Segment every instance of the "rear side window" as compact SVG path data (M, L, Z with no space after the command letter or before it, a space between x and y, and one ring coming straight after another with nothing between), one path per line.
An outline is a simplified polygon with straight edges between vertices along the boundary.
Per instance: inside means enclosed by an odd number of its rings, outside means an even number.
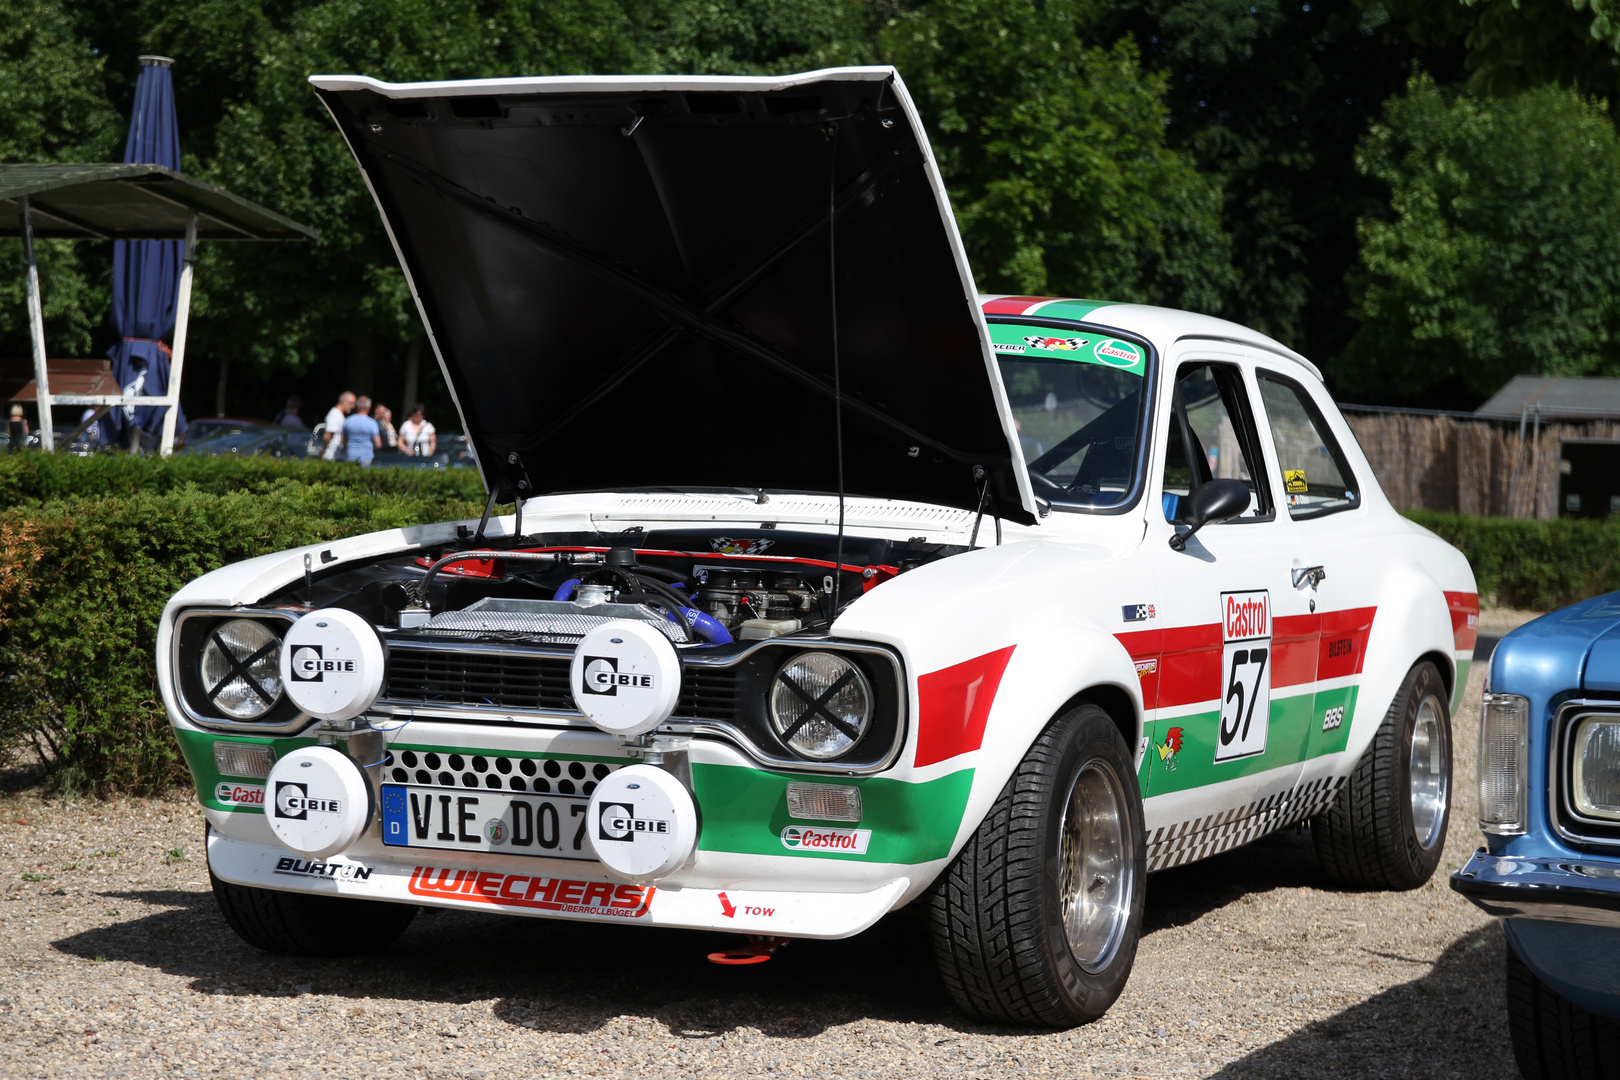
M1293 519L1305 519L1355 507L1360 501L1358 489L1342 452L1310 395L1298 383L1262 370L1256 373L1263 403L1268 417L1282 475L1288 510Z

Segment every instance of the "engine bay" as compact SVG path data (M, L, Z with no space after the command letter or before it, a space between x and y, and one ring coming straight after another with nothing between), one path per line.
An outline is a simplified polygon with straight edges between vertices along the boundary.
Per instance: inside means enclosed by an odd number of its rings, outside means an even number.
M824 634L841 609L900 574L967 549L918 537L897 541L845 536L841 561L835 536L762 530L720 535L708 530L634 530L621 534L577 533L531 535L515 541L445 545L320 574L311 566L303 580L282 590L272 601L281 606L348 608L380 627L413 636L571 645L606 619L635 619L653 624L678 647L708 649L778 637Z

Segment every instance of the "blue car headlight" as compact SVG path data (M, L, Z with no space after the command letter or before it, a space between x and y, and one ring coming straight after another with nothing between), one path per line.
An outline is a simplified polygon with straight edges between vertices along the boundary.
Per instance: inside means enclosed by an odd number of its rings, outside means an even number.
M1572 796L1577 812L1586 817L1620 821L1620 718L1610 719L1594 716L1583 719L1576 728L1572 742Z

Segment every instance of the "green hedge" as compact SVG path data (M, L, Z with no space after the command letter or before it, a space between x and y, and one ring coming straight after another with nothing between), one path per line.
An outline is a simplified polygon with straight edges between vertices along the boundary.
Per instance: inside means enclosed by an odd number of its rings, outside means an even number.
M0 765L37 746L52 763L51 785L60 792L158 791L186 778L156 689L154 652L157 622L166 600L187 581L222 565L269 552L391 527L474 516L482 510L482 487L472 471L361 470L354 466L244 459L95 457L83 459L23 454L0 457ZM1620 526L1585 520L1534 522L1417 513L1410 516L1465 551L1474 567L1483 599L1496 605L1547 609L1620 587Z
M482 500L485 493L478 473L470 468L437 470L386 468L368 469L349 464L264 458L181 456L163 459L122 454L103 454L87 457L30 453L0 454L0 508L76 497L99 497L171 492L192 488L204 494L262 493L290 480L382 495L410 496L430 500Z
M1620 524L1593 519L1562 518L1549 521L1530 521L1502 518L1475 518L1461 515L1414 512L1408 516L1460 549L1470 559L1482 600L1489 605L1534 610L1550 610L1603 593L1620 590Z
M49 459L41 455L17 455L29 460L0 466L0 480L13 504L0 509L0 765L38 747L51 763L51 786L62 793L148 792L161 790L185 778L156 688L154 651L157 625L164 603L187 581L228 563L283 549L403 525L477 516L483 505L475 475L422 473L245 461L165 463L130 459Z

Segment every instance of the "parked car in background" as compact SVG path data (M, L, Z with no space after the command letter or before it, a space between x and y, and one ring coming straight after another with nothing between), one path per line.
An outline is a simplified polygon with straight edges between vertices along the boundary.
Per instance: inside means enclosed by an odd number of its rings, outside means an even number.
M476 464L465 435L439 433L437 451L432 455L421 456L404 454L397 451L380 450L376 453L371 467L425 469L474 468Z
M1507 942L1506 985L1509 1027L1520 1072L1527 1078L1620 1076L1620 593L1612 593L1546 615L1505 635L1491 657L1482 705L1478 763L1480 822L1487 843L1450 880L1454 889L1503 922Z
M207 456L255 456L299 459L318 456L322 448L318 439L307 429L266 424L215 430L201 438L190 439L177 453Z
M1307 820L1325 872L1354 888L1417 888L1434 872L1450 823L1450 705L1464 685L1477 622L1475 578L1462 554L1394 511L1312 363L1261 332L1187 311L1061 298L978 296L918 115L893 68L850 68L784 77L590 76L393 85L345 75L312 80L365 174L418 301L493 502L517 502L513 516L391 530L255 558L191 581L166 606L156 646L162 695L208 822L207 859L220 911L243 939L265 950L326 955L386 946L422 906L751 935L728 959L759 960L786 939L851 937L909 903L925 906L944 985L969 1014L1018 1024L1068 1025L1102 1016L1123 990L1137 949L1149 872L1198 860ZM829 232L837 249L836 309L829 285Z
M263 421L239 418L214 417L210 418L195 419L189 422L185 430L177 436L175 446L177 450L186 444L200 441L220 434L239 432L250 429L265 426Z

